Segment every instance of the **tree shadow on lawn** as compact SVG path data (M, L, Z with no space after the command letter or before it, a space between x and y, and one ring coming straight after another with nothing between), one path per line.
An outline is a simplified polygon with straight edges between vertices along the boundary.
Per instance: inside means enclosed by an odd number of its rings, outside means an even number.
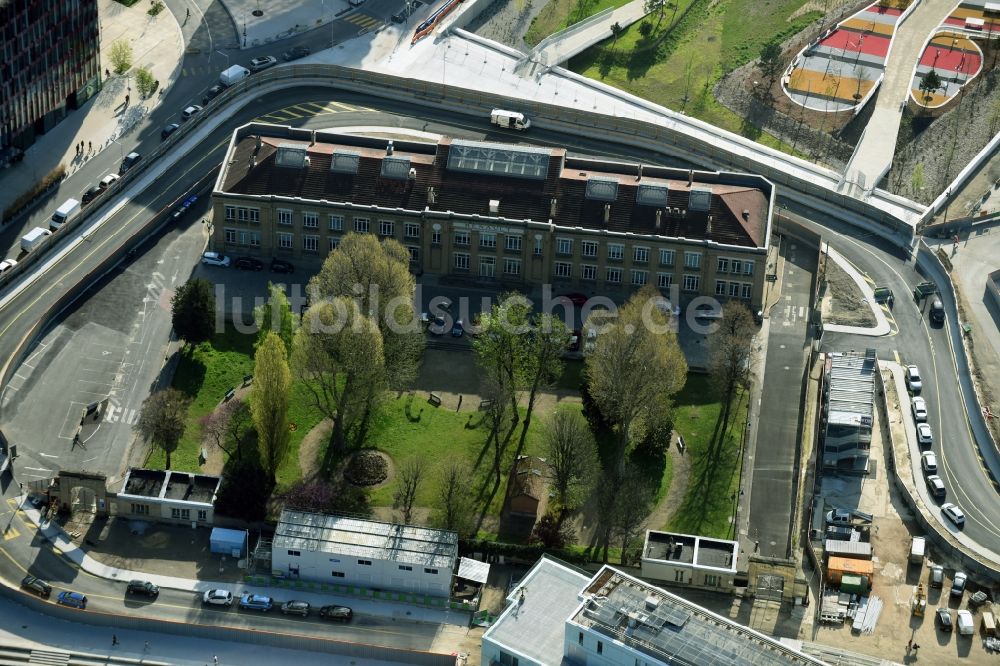
M193 352L188 345L176 352L179 356L172 381L172 386L192 398L196 397L204 384L207 368L204 362L199 358L195 357Z

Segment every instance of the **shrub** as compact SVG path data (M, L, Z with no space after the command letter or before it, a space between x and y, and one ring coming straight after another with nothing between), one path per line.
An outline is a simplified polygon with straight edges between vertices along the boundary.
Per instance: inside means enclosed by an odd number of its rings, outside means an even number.
M351 483L357 486L372 486L385 481L388 475L388 465L382 454L373 450L365 450L355 453L349 462L344 473L345 478Z
M65 177L66 170L64 165L60 165L44 177L29 190L16 198L4 211L3 218L5 222L20 212L38 196L51 188Z

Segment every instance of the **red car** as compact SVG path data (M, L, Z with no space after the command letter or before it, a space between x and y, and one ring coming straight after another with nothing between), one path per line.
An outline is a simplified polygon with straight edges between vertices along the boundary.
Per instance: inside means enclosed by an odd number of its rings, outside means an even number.
M558 297L559 300L567 300L575 306L582 307L589 299L589 297L581 293L571 293L569 294L565 294Z

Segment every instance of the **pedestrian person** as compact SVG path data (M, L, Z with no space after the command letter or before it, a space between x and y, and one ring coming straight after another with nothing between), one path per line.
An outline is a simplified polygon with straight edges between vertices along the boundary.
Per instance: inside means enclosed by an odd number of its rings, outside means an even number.
M110 70L106 68L105 72L106 78L110 78Z
M907 648L907 652L908 652L912 649L913 645L913 641L912 638L908 641Z
M128 106L130 97L129 97L128 93L125 98L125 105Z
M144 652L148 652L150 649L150 644L148 640L146 640L144 644Z
M88 141L88 153L93 151L92 145L92 141Z
M190 11L189 7L186 11L186 18L189 18L190 16Z
M914 652L918 651L920 647L919 644L915 643L913 645L913 650Z
M217 666L219 662L218 658L217 656L213 656L213 661L215 666Z
M120 643L119 642L116 635L114 634L113 633L112 640L112 646L116 646Z

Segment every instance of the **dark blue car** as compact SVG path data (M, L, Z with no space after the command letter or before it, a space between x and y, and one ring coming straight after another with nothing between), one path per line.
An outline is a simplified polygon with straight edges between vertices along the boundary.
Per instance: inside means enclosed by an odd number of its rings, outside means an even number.
M57 597L57 602L60 604L80 609L85 609L87 605L87 597L81 593L69 591L61 591Z

